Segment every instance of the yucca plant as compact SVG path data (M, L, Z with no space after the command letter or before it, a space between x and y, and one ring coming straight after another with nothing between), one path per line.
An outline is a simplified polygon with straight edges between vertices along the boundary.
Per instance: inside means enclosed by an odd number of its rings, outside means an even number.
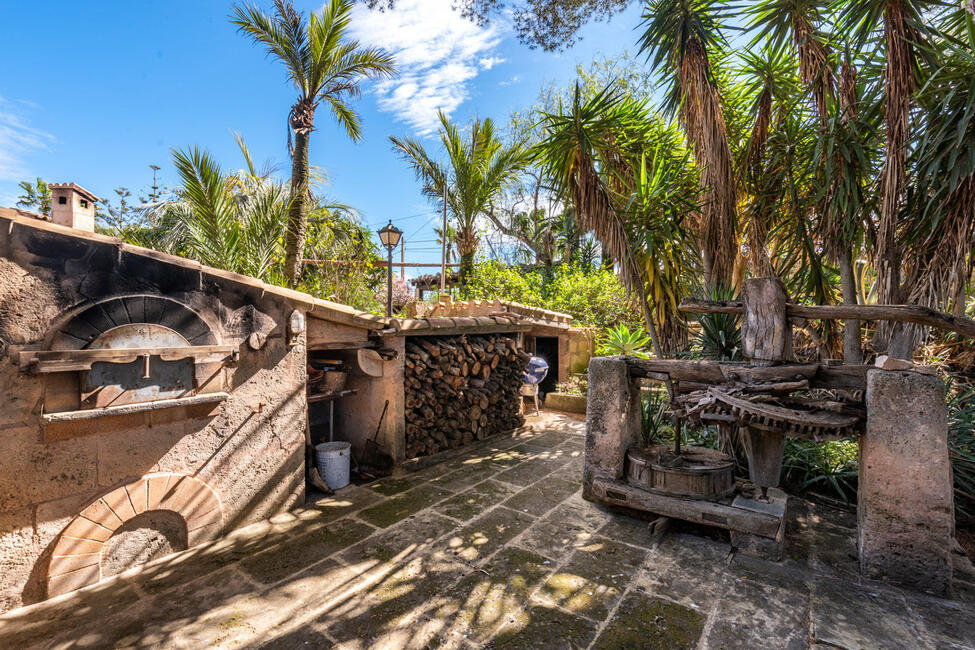
M728 16L728 3L724 0L654 0L648 4L644 14L644 30L639 42L641 52L647 53L652 70L665 72L672 81L668 108L676 111L691 145L700 175L701 217L698 236L702 251L705 281L708 286L731 286L737 250L737 185L720 90L717 84L714 63L727 46L722 27Z
M697 318L700 328L691 339L691 354L707 360L730 361L741 359L741 333L740 316L735 314L702 314ZM705 294L705 299L716 301L734 300L736 295L733 290L717 287Z
M667 416L669 400L666 392L659 391L651 391L644 396L641 402L641 437L644 447L656 444L666 444L671 442L673 438L674 426Z

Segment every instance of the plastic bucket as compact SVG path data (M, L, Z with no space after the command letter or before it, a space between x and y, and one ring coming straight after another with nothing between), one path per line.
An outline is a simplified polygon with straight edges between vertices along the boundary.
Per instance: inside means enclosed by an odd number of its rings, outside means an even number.
M316 465L321 476L330 489L335 490L342 488L349 484L351 446L349 442L326 442L315 446Z

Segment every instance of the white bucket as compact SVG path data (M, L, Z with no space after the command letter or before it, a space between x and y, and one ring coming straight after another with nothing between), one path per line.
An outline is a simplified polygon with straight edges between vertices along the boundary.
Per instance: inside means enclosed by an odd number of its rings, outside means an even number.
M315 446L316 463L319 473L330 489L335 490L342 488L349 484L351 446L349 442L326 442Z

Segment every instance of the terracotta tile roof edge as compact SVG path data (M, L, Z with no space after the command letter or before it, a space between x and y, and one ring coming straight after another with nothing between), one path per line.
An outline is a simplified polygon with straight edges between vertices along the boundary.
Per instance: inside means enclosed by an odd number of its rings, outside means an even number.
M387 319L366 312L362 312L350 306L321 299L302 292L265 283L259 279L228 271L205 266L193 260L178 256L128 244L117 238L79 230L28 217L0 215L0 219L9 220L12 224L55 233L89 241L117 246L126 252L156 259L162 262L199 271L205 274L260 290L264 292L284 298L300 305L306 309L310 317L316 317L316 312L326 319L328 315L337 316L343 320L367 329L381 329L387 326Z
M428 331L435 333L439 330L469 330L472 334L485 329L509 328L513 331L519 331L528 329L528 325L502 317L435 317L433 318L415 318L411 319L395 318L391 319L389 323L391 330L387 333L403 332Z

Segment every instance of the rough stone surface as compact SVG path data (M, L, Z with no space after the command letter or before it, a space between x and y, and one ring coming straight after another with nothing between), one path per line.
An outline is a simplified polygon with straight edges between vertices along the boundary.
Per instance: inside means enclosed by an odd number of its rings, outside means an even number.
M290 508L303 498L305 344L288 347L283 326L294 307L290 301L264 291L263 285L234 276L235 283L224 282L222 273L202 274L199 265L149 252L140 253L107 239L74 237L42 227L34 228L4 220L0 235L0 433L4 443L0 459L0 611L44 598L47 569L59 534L84 507L118 487L154 471L200 476L219 496L224 509L223 531L260 521ZM165 323L183 332L194 344L217 343L240 346L255 326L268 336L260 351L242 345L239 363L209 381L223 381L231 397L210 412L172 409L132 418L93 419L56 431L42 424L41 413L77 409L80 402L77 373L28 374L19 369L18 354L24 350L79 348L101 332L125 321L121 318ZM218 523L190 533L191 544L217 535ZM83 582L79 573L60 581L63 587ZM117 552L108 571L126 569ZM22 513L29 513L29 524L7 525L10 518L26 521ZM62 568L81 564L83 559L56 562ZM132 562L156 552L130 554ZM168 304L182 305L182 311L165 311ZM194 314L200 318L186 319L176 314ZM74 318L83 311L87 319Z
M651 540L645 522L581 499L581 467L567 463L551 471L542 455L526 453L506 465L467 461L497 456L496 442L482 441L465 456L440 467L374 486L351 486L302 508L235 531L220 539L160 559L75 593L0 615L0 648L104 647L279 648L312 647L363 648L699 648L970 648L975 637L975 607L969 595L950 601L859 578L855 571L855 521L849 514L796 500L790 504L786 559L776 563L741 555L712 531L674 522L663 539ZM516 444L568 455L578 452L585 428L579 420L544 413ZM379 529L367 523L362 513L412 495L425 495L419 510ZM521 489L496 479L502 472L539 463L535 481ZM482 511L465 520L468 498ZM53 503L46 508L52 516L72 505ZM512 495L489 504L482 495ZM518 494L524 495L521 509L510 507ZM452 492L436 477L451 476ZM459 480L462 472L472 472L473 482Z
M952 471L947 446L948 427L943 382L938 378L911 372L896 372L874 369L867 373L867 430L860 440L860 477L858 495L859 538L858 543L860 567L863 574L938 594L946 594L951 585L952 571L951 555L954 526Z
M583 478L585 495L594 477L617 479L623 477L625 453L627 449L639 440L641 421L640 393L630 378L626 362L620 357L598 357L590 360L585 455L586 473Z

